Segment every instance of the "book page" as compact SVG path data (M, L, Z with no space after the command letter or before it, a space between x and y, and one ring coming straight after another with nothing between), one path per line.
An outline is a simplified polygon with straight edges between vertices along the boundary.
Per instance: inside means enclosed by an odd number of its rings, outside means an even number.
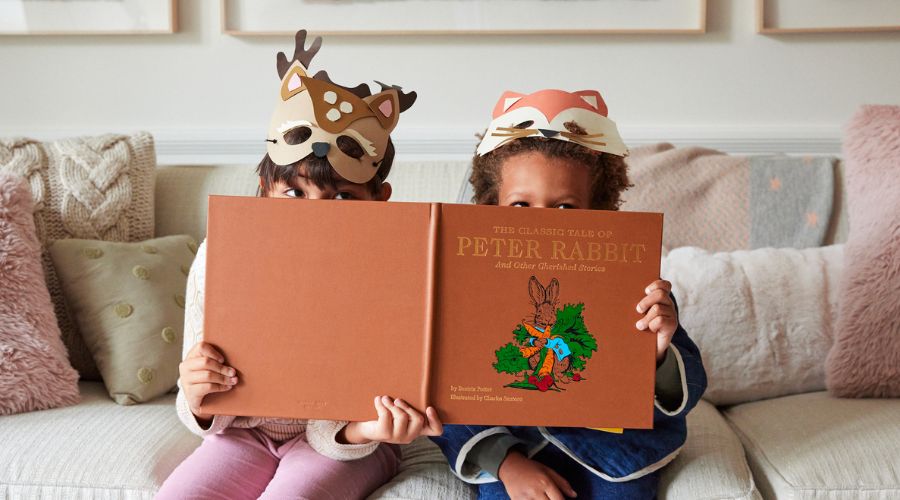
M641 317L635 307L645 295L644 288L658 278L661 253L662 214L452 205L441 205L435 323L432 360L431 400L447 423L634 428L652 428L656 338L653 334L637 330L634 323Z
M426 361L426 325L428 244L431 204L281 199L212 196L210 200L207 249L205 340L217 346L238 373L239 383L231 391L209 395L202 406L204 412L229 415L346 420L368 420L377 418L372 399L381 394L404 398L416 407L424 408L423 374Z

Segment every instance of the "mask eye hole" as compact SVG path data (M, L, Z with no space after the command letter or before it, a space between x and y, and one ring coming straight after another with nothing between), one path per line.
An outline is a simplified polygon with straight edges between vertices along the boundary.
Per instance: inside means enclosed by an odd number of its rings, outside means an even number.
M534 121L530 120L519 123L512 128L521 129L527 129L531 127L534 123Z
M359 142L351 137L345 135L341 135L336 139L336 144L340 151L354 159L358 159L362 157L365 152L363 148L359 143Z
M285 142L290 145L297 145L305 142L312 136L312 131L310 127L306 126L301 126L290 129L283 134Z

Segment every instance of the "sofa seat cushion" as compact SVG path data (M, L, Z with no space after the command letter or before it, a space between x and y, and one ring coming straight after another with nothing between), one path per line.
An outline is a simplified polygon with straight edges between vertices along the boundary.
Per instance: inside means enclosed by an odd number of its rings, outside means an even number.
M101 382L83 382L79 384L82 402L76 406L0 417L0 498L37 499L101 498L106 499L151 499L168 476L200 443L200 438L189 432L178 419L175 409L175 394L170 394L140 405L119 406L110 398ZM438 448L424 437L403 448L403 458L398 476L373 494L372 498L384 500L422 498L442 498L467 499L475 497L474 490L454 477Z
M201 440L189 432L179 421L174 408L174 393L141 405L120 407L112 400L101 382L81 382L80 387L82 401L78 406L0 417L0 498L100 498L151 499L158 487L178 464L194 450Z
M472 500L477 499L477 488L458 479L453 474L444 456L436 445L427 438L422 437L408 445L402 447L402 459L397 476L390 482L384 485L369 496L368 500L400 500L433 499Z
M831 397L824 391L743 404L727 409L724 413L744 444L758 487L765 497L784 499L895 499L900 497L900 399L840 399Z
M739 500L760 499L759 493L756 488L740 440L717 409L704 399L687 416L688 432L687 441L676 459L662 470L658 498L663 500L686 499L702 499L725 498Z

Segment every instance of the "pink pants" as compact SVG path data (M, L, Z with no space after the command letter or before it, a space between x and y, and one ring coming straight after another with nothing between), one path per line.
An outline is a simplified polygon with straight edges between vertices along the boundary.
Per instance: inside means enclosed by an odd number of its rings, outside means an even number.
M201 445L172 472L157 494L156 499L252 499L261 498L284 499L350 499L363 498L388 481L397 473L400 452L395 446L382 444L370 455L361 459L349 461L339 461L328 458L313 450L302 435L281 443L276 442L254 429L229 428L219 434L206 437Z

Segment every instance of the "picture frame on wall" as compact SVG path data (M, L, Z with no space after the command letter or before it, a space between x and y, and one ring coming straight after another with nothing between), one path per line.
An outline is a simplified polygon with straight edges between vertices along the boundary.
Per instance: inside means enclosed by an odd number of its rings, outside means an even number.
M127 35L170 34L177 31L177 0L0 0L0 35Z
M900 27L900 0L757 0L757 32L761 34L784 34L899 31Z
M237 36L292 35L300 26L317 35L475 35L529 34L701 34L706 32L707 0L591 0L353 0L327 1L317 0L221 0L221 25L223 33Z

